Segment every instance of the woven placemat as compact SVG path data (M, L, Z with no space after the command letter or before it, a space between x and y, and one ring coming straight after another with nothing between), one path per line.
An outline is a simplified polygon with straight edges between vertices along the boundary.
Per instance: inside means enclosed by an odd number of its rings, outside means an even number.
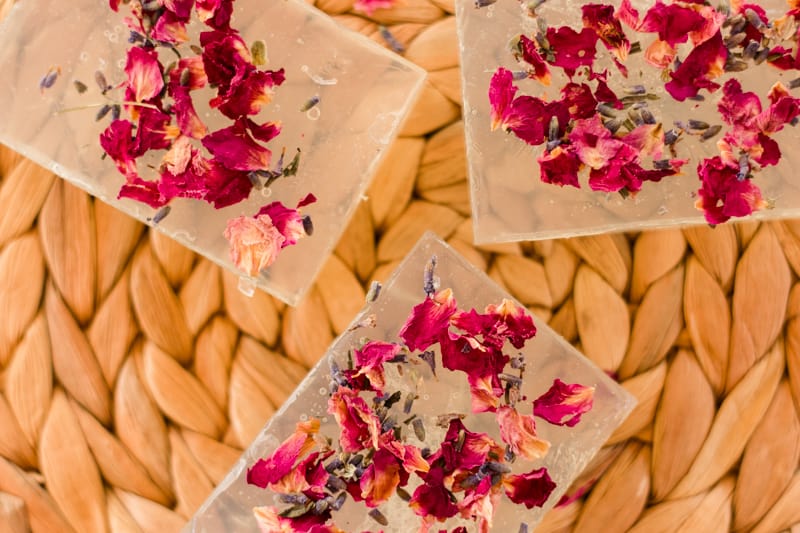
M317 0L316 5L350 27L386 45L379 26L384 24L406 49L405 56L431 71L430 80L418 105L315 287L297 308L288 308L260 291L251 300L238 292L236 278L6 149L0 150L0 487L0 532L177 531L220 481L243 449L363 304L365 284L385 278L426 229L434 230L601 366L612 371L640 402L576 485L592 488L584 498L550 513L540 531L741 531L780 532L800 522L800 426L797 410L800 400L800 294L795 285L800 268L800 221L738 225L477 247L472 244L452 0L404 0L369 19L352 14L352 0ZM0 0L0 15L11 2Z

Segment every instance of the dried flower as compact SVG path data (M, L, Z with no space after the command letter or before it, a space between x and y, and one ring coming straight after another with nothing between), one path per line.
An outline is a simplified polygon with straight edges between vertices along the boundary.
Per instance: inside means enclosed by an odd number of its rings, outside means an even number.
M272 264L277 258L279 252L285 240L268 215L259 215L255 217L241 216L229 220L224 233L225 238L231 243L230 254L232 262L249 276L254 276Z
M552 424L571 427L579 423L582 415L591 410L593 403L594 387L588 387L578 384L567 384L556 378L548 391L533 402L534 407L533 411L534 415L542 418Z

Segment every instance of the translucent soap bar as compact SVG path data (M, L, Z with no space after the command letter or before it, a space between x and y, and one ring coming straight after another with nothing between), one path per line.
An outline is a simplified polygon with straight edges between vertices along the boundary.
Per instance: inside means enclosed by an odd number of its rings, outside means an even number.
M322 422L319 433L337 442L339 431L335 418L326 412L331 383L331 362L336 361L340 368L346 368L347 353L363 338L393 342L413 307L424 300L423 271L433 255L437 258L436 275L440 289L451 288L460 309L476 308L481 312L489 304L498 304L510 296L434 235L426 234L383 286L377 299L367 304L353 321L351 330L339 337L286 403L272 418L232 470L198 511L184 530L192 533L228 531L258 531L252 509L258 506L285 507L274 492L246 484L247 470L260 458L266 458L293 432L298 422L316 418ZM536 432L551 443L550 452L535 465L546 467L556 486L543 506L529 510L503 497L494 517L493 531L517 532L522 522L533 528L558 500L600 447L633 408L635 399L546 325L534 317L538 333L520 350L526 365L521 393L530 401L548 390L555 379L594 387L594 405L574 427L556 426L537 420ZM435 378L425 379L410 412L425 421L427 443L441 441L445 431L433 422L437 415L449 413L470 413L470 391L463 374L438 367ZM395 494L390 500L378 507L389 523L382 527L367 514L369 509L349 498L341 509L333 514L333 523L346 532L372 531L401 532L416 531L421 519ZM497 434L497 428L491 413L467 414L462 423L471 431ZM385 390L407 390L404 378L387 369ZM436 523L431 530L466 524L462 519L454 518L443 524ZM414 482L409 482L408 493L414 492ZM519 459L512 467L521 468ZM374 321L375 327L363 326Z
M456 0L456 14L460 45L468 167L476 243L532 240L705 223L703 212L695 207L700 182L696 168L700 160L720 154L716 144L726 130L703 141L700 135L684 135L676 145L677 158L688 160L678 175L664 177L659 183L646 181L637 195L624 198L619 194L591 190L582 176L580 188L542 183L537 158L544 150L544 146L530 146L510 133L491 131L491 110L488 96L490 81L498 66L521 74L523 69L510 52L510 42L522 33L533 38L539 23L524 12L527 4L536 6L536 15L550 28L568 26L577 32L583 28L581 5L599 2L564 0L533 1L501 0L479 9L475 0ZM625 95L625 88L642 86L655 97L648 101L649 109L666 131L678 121L685 123L690 119L724 127L716 108L723 91L699 91L704 101L690 100L676 102L665 90L661 70L644 62L645 51L654 39L653 34L636 33L623 23L623 28L630 41L640 40L641 52L630 52L625 63L629 77L622 77L602 41L596 44L595 72L608 71L608 85L619 96ZM794 149L800 141L800 128L787 126L772 137L782 147L782 158L777 166L764 167L753 179L769 206L749 216L760 219L800 217L800 183L796 178L796 170L800 165L800 151ZM781 81L787 88L798 73L792 70L782 71L765 62L755 66L751 60L745 70L725 73L712 81L722 86L732 77L740 80L744 91L755 91L763 104L768 105L767 95L774 82ZM552 82L547 86L534 79L514 81L521 93L550 101L558 98L560 89L568 81L562 70L551 66ZM788 5L782 0L766 0L757 4L765 9L770 21L784 15ZM656 2L652 0L631 0L641 19ZM690 42L678 46L678 56L684 60L691 49ZM619 8L620 0L599 3ZM618 113L624 119L627 111Z
M421 87L425 72L363 37L342 27L319 11L298 0L265 1L236 0L232 23L248 44L262 39L266 44L269 69L285 68L286 82L276 89L274 100L263 109L256 121L280 121L282 134L268 144L275 161L285 146L287 163L300 148L301 156L298 175L279 179L269 189L254 190L246 201L217 211L201 200L174 199L168 216L158 223L158 229L217 263L235 271L223 233L227 220L242 215L253 216L261 206L277 200L292 208L308 193L314 193L319 202L303 209L314 221L314 235L283 249L276 263L245 285L255 285L294 305L313 281L334 246ZM0 141L94 195L142 221L151 223L156 211L146 205L116 197L123 180L109 157L103 160L98 138L110 119L95 121L95 115L104 100L95 84L95 71L102 71L113 86L123 81L129 30L123 21L129 10L124 3L115 14L105 0L28 0L17 3L0 28ZM197 110L211 132L232 123L204 105ZM40 91L39 82L47 73L61 70L52 87ZM195 20L187 29L193 40L205 28ZM90 88L80 95L72 83L77 80ZM305 111L314 98L319 102Z

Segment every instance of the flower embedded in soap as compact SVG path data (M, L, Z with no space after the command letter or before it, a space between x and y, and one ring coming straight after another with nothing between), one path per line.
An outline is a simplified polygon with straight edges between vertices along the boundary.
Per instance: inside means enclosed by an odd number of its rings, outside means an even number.
M695 205L712 225L774 205L763 198L755 180L764 169L781 163L781 130L799 123L798 100L791 92L800 87L800 80L777 82L767 95L745 92L741 85L759 76L739 77L742 71L765 70L772 76L783 76L786 71L800 72L798 10L791 2L783 16L776 17L757 4L738 2L719 7L701 2L678 0L655 0L636 10L629 0L616 3L585 3L578 12L562 12L543 1L531 2L520 16L534 19L520 24L526 32L510 39L507 59L493 65L487 93L490 113L489 128L511 134L533 148L539 178L543 183L580 188L585 184L594 191L632 197L659 182L689 172L700 180ZM708 153L715 145L726 170ZM748 183L732 184L721 176L733 176ZM478 10L497 2L475 2ZM674 114L680 103L685 107L681 117ZM554 17L568 23L553 24ZM765 95L770 105L760 102ZM707 143L696 148L690 143Z
M363 13L371 17L375 11L381 9L389 9L393 7L397 0L356 0L353 6L354 11Z
M281 249L293 245L306 233L304 219L299 209L316 201L313 195L309 195L298 203L296 209L288 208L280 202L274 202L262 207L253 217L241 216L229 220L223 235L229 242L230 257L232 262L249 276L254 277L274 263Z
M171 205L176 198L200 200L219 210L250 199L254 189L263 191L278 179L298 175L300 149L292 160L284 165L285 146L276 162L270 147L281 134L281 122L263 119L274 96L286 79L284 68L269 68L265 41L256 41L251 49L231 22L234 0L164 0L123 2L108 0L111 11L127 10L122 21L131 31L123 67L117 71L95 73L98 95L80 80L72 80L80 95L102 98L102 103L76 108L99 107L95 120L112 119L99 136L100 146L124 177L117 197L135 200L159 211L146 219L154 224L175 211ZM230 259L249 276L256 276L275 262L283 248L296 244L301 237L313 233L311 218L299 216L299 208L316 199L310 194L294 210L276 202L260 207L255 215L230 217L223 234L230 242ZM42 93L56 83L61 67L52 67L39 82ZM192 41L188 27L203 25L197 43ZM207 110L201 119L198 109Z
M594 387L552 380L549 391L531 404L525 382L543 377L526 374L525 344L537 334L534 322L524 308L510 300L487 304L483 310L461 309L451 288L439 288L435 257L428 263L423 276L424 299L412 307L396 338L362 338L354 342L346 355L331 360L327 410L336 428L321 430L318 418L298 423L294 432L268 456L258 460L247 470L247 482L274 492L278 504L254 508L254 516L262 531L336 531L337 514L349 499L347 520L354 512L392 530L413 530L411 523L394 523L396 505L406 506L419 518L419 531L439 530L438 524L453 518L471 521L478 532L490 531L498 507L504 499L529 509L546 505L556 487L545 466L531 470L530 462L547 460L551 444L538 434L534 416L544 423L572 427L592 409ZM451 413L437 403L414 401L444 382L452 384L452 396L470 395L464 411ZM447 375L446 370L464 372Z

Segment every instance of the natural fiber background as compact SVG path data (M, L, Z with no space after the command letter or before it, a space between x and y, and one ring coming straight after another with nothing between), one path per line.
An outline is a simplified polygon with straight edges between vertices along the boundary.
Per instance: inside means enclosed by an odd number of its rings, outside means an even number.
M261 292L250 300L237 292L237 279L5 149L0 155L0 532L120 531L165 533L178 530L224 475L238 455L363 303L365 284L385 277L426 228L436 231L606 370L616 371L624 386L639 398L639 405L578 484L598 480L585 499L551 513L541 531L729 531L780 532L800 522L800 421L800 295L796 283L800 269L800 221L739 225L481 247L472 246L452 0L399 0L397 8L377 12L371 20L351 13L352 0L318 0L316 4L346 25L383 43L378 26L383 23L406 48L405 56L431 71L430 84L316 286L298 308L287 308ZM0 15L10 6L10 0L0 0Z

